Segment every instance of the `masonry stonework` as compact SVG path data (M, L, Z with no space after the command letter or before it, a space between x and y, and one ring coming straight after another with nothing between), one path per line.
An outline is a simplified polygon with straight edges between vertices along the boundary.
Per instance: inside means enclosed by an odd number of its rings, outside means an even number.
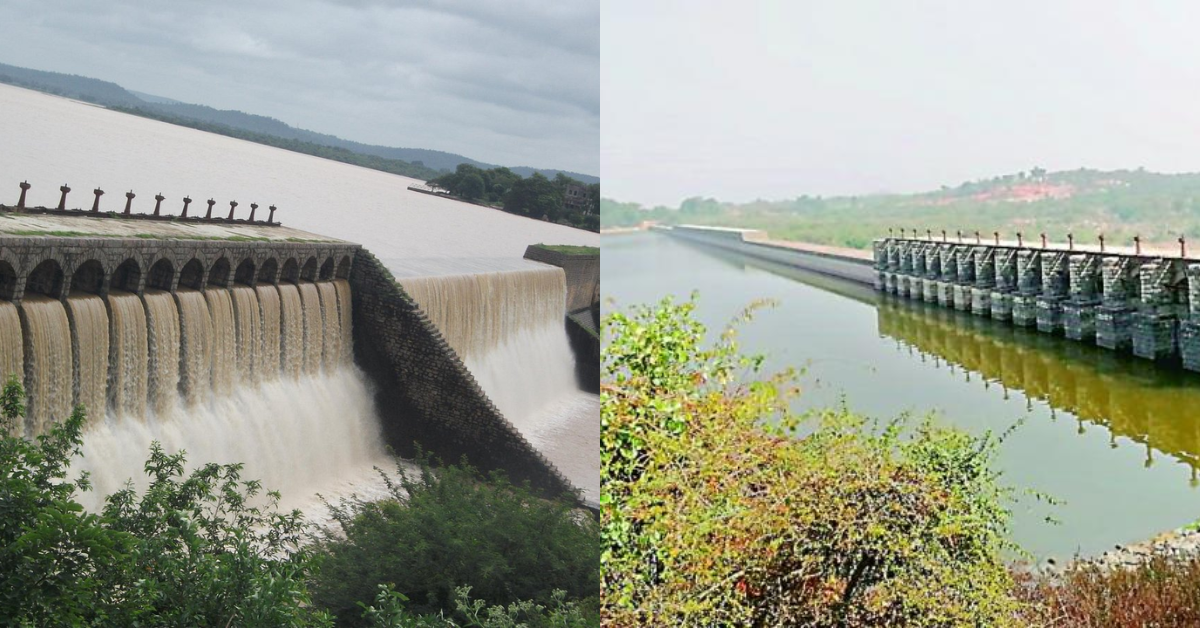
M415 442L449 462L465 455L473 465L483 469L504 469L516 482L524 481L554 496L575 490L563 474L540 453L501 414L419 306L403 290L391 274L368 250L357 250L350 277L351 286L355 361L376 384L376 404L388 441L402 454L412 454Z

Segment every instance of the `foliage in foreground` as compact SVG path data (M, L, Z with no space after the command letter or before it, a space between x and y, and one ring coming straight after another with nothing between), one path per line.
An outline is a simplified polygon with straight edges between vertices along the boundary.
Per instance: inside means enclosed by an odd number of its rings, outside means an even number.
M799 438L786 408L794 392L791 375L755 380L762 359L740 356L732 329L714 347L703 347L704 327L693 318L695 300L678 306L669 300L607 317L602 396L602 614L610 625L1001 626L1013 623L1017 611L1012 579L1000 557L1007 544L1007 491L998 487L991 465L995 442L926 424L906 430L899 421L872 432L862 419L840 410L816 416L810 433Z
M11 379L0 400L5 435L0 441L0 583L0 622L4 625L222 626L231 625L328 625L323 613L309 606L304 579L311 561L298 544L304 528L298 512L278 513L274 508L278 495L268 495L264 506L252 505L261 485L240 479L241 465L205 465L184 477L182 454L170 455L155 444L145 467L152 483L140 498L129 488L110 496L102 515L87 513L74 498L75 491L90 488L86 477L67 480L69 460L79 453L84 414L81 408L34 442L9 434L9 428L24 415L22 387Z
M499 472L484 477L466 464L433 469L425 463L418 478L398 465L398 482L385 475L391 498L373 502L353 500L331 507L337 526L325 531L317 548L322 564L313 585L315 601L335 614L342 623L355 626L361 612L358 601L373 599L379 583L389 583L408 600L410 610L427 613L455 610L455 589L469 585L472 594L493 604L507 605L523 601L547 605L555 599L555 590L563 590L570 600L594 599L599 588L597 568L599 553L597 526L593 518L580 518L568 502L543 500L526 486L514 486Z
M300 544L309 531L298 512L279 513L276 493L263 494L259 482L240 478L241 465L205 465L185 476L183 454L167 454L155 443L146 464L151 486L140 496L128 488L109 496L102 514L87 513L75 499L75 492L90 489L86 476L68 479L70 459L79 453L85 416L81 408L34 442L12 434L10 429L24 414L24 392L14 379L0 393L0 595L0 626L333 626L335 620L309 596L310 581L320 576L312 553ZM372 590L356 601L349 620L377 628L416 626L502 628L521 626L573 628L597 624L596 610L567 599L564 591L547 590L542 601L515 599L498 603L473 596L466 580L454 584L436 613L414 607L392 589ZM500 508L509 519L433 504L434 512L481 518L522 531L538 542L557 506L548 505L512 510L514 491L501 482L480 485L471 471L450 466L435 473L426 466L421 479L437 478L436 491L405 481L409 491L433 495L418 503L429 506L439 495L484 494L473 505ZM461 553L472 547L477 529L470 521L440 520L449 527L425 526L400 539L412 545L380 543L371 546L373 565L391 564L442 577L434 582L445 587L455 576L435 553L439 543L456 546ZM550 579L564 572L562 562L526 563L521 567ZM596 532L592 523L590 558L592 585L586 594L595 596ZM479 560L500 573L493 548ZM570 533L550 527L552 536L565 539ZM342 543L343 552L353 552L352 542ZM416 515L404 520L419 524L423 517ZM376 509L391 511L392 505L380 504Z

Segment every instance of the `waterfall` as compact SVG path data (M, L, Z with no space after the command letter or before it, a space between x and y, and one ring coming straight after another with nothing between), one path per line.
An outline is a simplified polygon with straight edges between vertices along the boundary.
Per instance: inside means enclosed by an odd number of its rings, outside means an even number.
M303 334L304 324L301 298L297 286L290 284L279 284L278 291L280 296L282 369L285 375L298 376L302 369L304 360Z
M564 326L566 296L565 275L561 268L550 267L523 271L400 279L404 288L421 306L505 417L525 433L532 433L546 417L546 412L566 396L577 393L574 360Z
M27 432L35 434L43 432L48 426L67 417L72 409L72 374L73 366L70 327L65 308L59 300L39 295L27 295L20 306L25 348L25 382L28 399L27 419Z
M103 419L106 412L109 362L109 319L105 301L97 295L77 292L71 294L66 301L72 332L73 376L74 381L73 392L74 403L85 406L89 424Z
M342 355L341 360L346 362L353 360L353 347L351 301L351 291L349 282L344 279L335 279L333 283L337 293L339 319L341 326L342 338L341 345Z
M204 291L206 301L208 305L212 327L211 345L212 349L211 373L212 391L217 394L227 394L233 390L234 378L236 368L235 357L236 332L232 298L228 290L221 288L209 288Z
M261 312L262 325L261 330L262 345L259 361L259 377L264 380L273 380L279 377L281 363L280 354L281 348L280 333L281 329L280 304L279 292L273 285L260 285L255 288Z
M148 340L146 310L139 295L115 290L108 295L110 318L110 359L109 396L110 404L117 413L135 417L142 417L146 414L147 394Z
M317 284L325 324L323 338L323 363L326 369L333 369L342 361L342 327L338 302L337 290L333 283L321 282Z
M230 289L233 299L236 322L236 349L237 375L243 383L257 381L256 368L254 360L262 345L261 330L261 314L255 289L247 286L237 286Z
M299 287L302 304L304 324L303 331L304 359L304 370L309 373L317 372L321 367L323 356L324 322L318 289L314 284L307 282L302 282Z
M380 464L386 467L378 424L363 374L350 365L333 372L279 379L255 385L239 385L233 392L188 410L187 416L168 421L110 421L94 426L84 435L83 458L73 462L72 471L89 470L95 489L81 496L81 502L92 512L103 506L99 497L120 489L130 478L139 491L148 485L143 468L152 441L158 440L170 454L186 449L189 469L204 463L245 463L243 478L262 480L264 487L283 492L285 508L292 506L359 467Z
M213 334L212 320L204 293L192 289L180 288L176 294L179 311L181 335L180 389L189 405L195 405L208 394L211 384L212 354L211 338Z
M5 384L11 376L15 375L19 381L23 381L24 373L24 359L23 336L21 328L20 316L16 305L10 302L0 302L0 376Z
M180 355L180 326L179 311L173 297L168 291L146 289L144 299L148 313L149 384L151 406L160 417L172 416L178 398Z

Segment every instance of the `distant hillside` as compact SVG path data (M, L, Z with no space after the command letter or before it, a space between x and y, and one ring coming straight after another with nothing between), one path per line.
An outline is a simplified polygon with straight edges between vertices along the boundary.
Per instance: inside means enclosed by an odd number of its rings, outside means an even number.
M1098 234L1104 234L1108 243L1129 245L1136 234L1147 243L1172 244L1181 234L1200 245L1200 173L1164 174L1138 170L1102 171L1087 169L1049 173L1036 167L1030 171L993 177L925 193L830 197L804 196L789 200L735 204L700 198L687 199L679 208L644 209L634 203L621 203L606 199L601 202L601 220L603 227L624 226L649 219L672 223L693 223L765 229L778 238L864 248L891 228L930 230L937 236L943 228L952 236L958 229L972 236L977 229L987 237L995 230L1010 238L1019 231L1032 240L1045 231L1051 240L1064 241L1069 232L1079 241L1095 242Z
M161 97L133 92L113 83L85 77L30 69L0 64L0 83L6 83L98 104L136 114L150 113L149 117L196 128L217 132L256 141L268 136L292 142L274 141L260 142L283 147L322 146L378 158L370 163L388 163L383 170L422 179L431 178L440 172L453 170L462 162L484 169L490 169L498 166L451 153L426 149L389 147L359 143L330 135L293 127L274 118L231 110L221 110L206 106L184 103ZM552 179L560 170L511 167L512 171L523 176L538 172ZM599 183L598 177L566 171L561 172L585 183ZM290 149L326 157L314 149ZM359 163L349 157L339 161Z

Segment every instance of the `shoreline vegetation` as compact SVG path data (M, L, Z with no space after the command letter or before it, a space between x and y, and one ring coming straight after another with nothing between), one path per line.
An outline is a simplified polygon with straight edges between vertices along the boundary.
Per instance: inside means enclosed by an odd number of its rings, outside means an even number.
M7 626L357 626L373 628L582 628L598 625L599 529L594 518L576 510L572 501L545 499L527 486L511 484L501 472L481 473L463 461L447 465L419 454L415 474L398 462L395 476L383 473L390 495L375 502L352 497L331 505L333 523L322 529L309 524L298 510L279 511L280 495L241 475L242 464L203 464L190 471L184 453L168 454L155 442L144 467L150 484L141 495L130 486L107 497L102 512L86 512L75 497L92 488L86 474L73 477L69 462L80 454L86 417L82 406L35 440L13 435L13 426L25 416L25 392L14 376L0 394L0 583L0 624Z
M507 212L516 215L596 232L600 230L600 217L597 209L600 203L600 183L587 185L560 172L553 179L549 179L537 172L526 179L506 168L502 167L484 170L468 164L460 164L454 171L428 180L429 191L417 190Z
M1200 173L1161 174L1140 169L1111 171L1088 169L1054 172L1034 168L914 194L870 194L846 196L802 195L793 199L736 203L697 197L686 199L677 207L644 207L637 203L601 199L601 222L604 230L634 227L645 221L675 224L730 226L766 230L778 239L865 249L877 238L888 235L889 229L904 229L924 235L930 229L936 239L944 228L952 239L957 231L973 236L978 229L986 238L998 230L1003 239L1013 239L1019 231L1031 243L1043 232L1053 241L1064 241L1070 232L1079 243L1093 244L1102 233L1109 245L1131 245L1137 235L1144 245L1177 251L1177 238L1200 239Z
M1008 537L1009 514L1017 492L993 468L993 458L1005 435L976 437L926 421L899 419L877 423L834 408L790 416L787 401L798 393L793 373L762 374L762 357L741 354L733 326L711 346L705 344L706 329L694 319L696 297L678 305L670 299L613 313L604 319L605 344L602 360L602 614L605 625L1010 626L1124 627L1200 625L1200 559L1194 551L1200 537L1188 528L1159 546L1133 546L1130 560L1084 559L1050 570L1031 570Z

